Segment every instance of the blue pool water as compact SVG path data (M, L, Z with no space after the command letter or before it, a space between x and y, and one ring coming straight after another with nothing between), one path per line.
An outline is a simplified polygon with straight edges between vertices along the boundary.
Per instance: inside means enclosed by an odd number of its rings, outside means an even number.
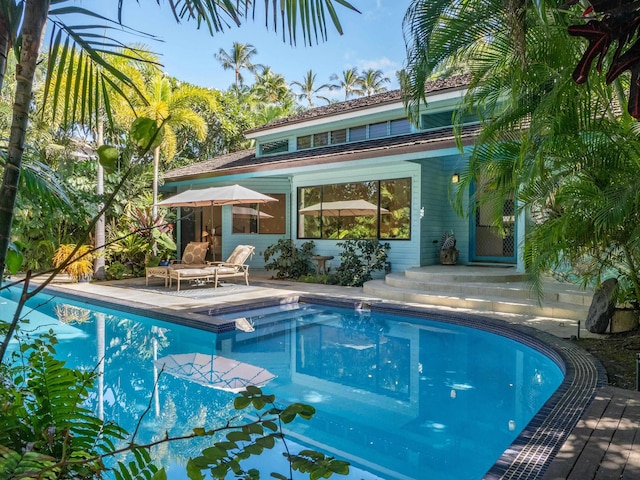
M313 405L318 412L310 422L299 420L288 426L288 436L294 448L310 447L347 460L352 464L350 479L477 479L483 476L562 382L563 372L553 361L536 350L498 335L452 324L400 316L308 304L298 304L225 315L229 321L239 318L237 331L218 334L64 299L40 295L30 305L38 310L28 315L34 324L54 326L61 336L56 355L71 366L92 369L104 357L104 375L89 404L96 412L132 431L143 412L151 405L139 432L139 442L161 438L167 430L171 436L184 434L199 426L220 427L233 413L233 392L205 385L224 381L228 390L238 386L236 381L211 377L211 363L233 360L244 365L234 376L251 376L268 382L262 389L284 404L298 401ZM188 457L197 455L202 444L166 444L154 453L159 463L169 467L170 478L187 478L180 472ZM166 358L183 368L195 362L210 370L197 380L191 371L171 372ZM281 456L277 452L258 457L254 464L268 475ZM13 293L4 290L0 299L0 316L8 321ZM166 365L155 394L153 388L160 364Z

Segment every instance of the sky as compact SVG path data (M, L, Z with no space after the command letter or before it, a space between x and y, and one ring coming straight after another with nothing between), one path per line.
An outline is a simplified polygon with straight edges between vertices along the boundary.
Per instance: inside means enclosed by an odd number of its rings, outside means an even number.
M274 72L282 74L289 83L302 80L309 69L315 71L317 84L330 83L330 76L335 73L340 76L343 70L356 67L361 71L371 68L381 70L392 82L386 85L390 89L398 88L395 72L403 67L406 53L402 30L402 20L411 0L351 0L352 4L362 12L359 14L337 5L337 9L344 33L341 37L331 25L327 41L311 47L300 44L294 48L282 40L281 35L264 26L264 8L261 1L257 3L256 19L240 27L233 27L212 37L205 29L197 30L195 23L187 22L177 25L166 0L161 0L158 7L156 0L124 1L123 24L158 37L163 41L144 40L151 50L161 55L161 63L168 74L182 80L199 86L226 89L235 82L232 70L223 70L219 62L214 56L221 48L230 53L233 42L248 43L256 47L258 53L254 58L254 63L270 66ZM105 16L115 19L116 1L101 4L112 5L112 11L104 11ZM80 6L91 9L95 1L83 0L77 2ZM342 97L343 93L336 91L326 96ZM247 84L253 82L251 74L245 74ZM136 38L127 41L144 41Z

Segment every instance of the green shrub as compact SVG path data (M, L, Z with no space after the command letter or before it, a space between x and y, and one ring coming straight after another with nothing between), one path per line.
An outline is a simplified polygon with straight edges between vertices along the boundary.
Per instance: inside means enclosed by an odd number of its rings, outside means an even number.
M343 249L339 256L341 263L335 272L337 284L345 286L361 286L367 281L372 280L372 273L376 271L380 271L384 269L390 247L389 243L380 244L377 240L347 240L347 241L336 244Z
M283 279L297 279L303 276L314 272L314 268L311 262L313 251L315 245L313 241L308 241L303 243L300 248L296 247L293 241L286 239L280 239L277 243L266 248L264 254L266 270L275 270L274 278Z
M315 283L328 285L335 284L334 276L327 274L318 274L312 273L310 274L304 275L296 279L300 282L307 283Z
M106 272L106 276L107 280L119 280L124 278L127 268L125 265L118 261L114 261L107 267Z

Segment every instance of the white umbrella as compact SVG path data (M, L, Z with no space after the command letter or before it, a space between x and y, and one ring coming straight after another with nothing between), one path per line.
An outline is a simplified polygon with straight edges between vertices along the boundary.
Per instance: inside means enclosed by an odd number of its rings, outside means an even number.
M308 207L299 210L299 214L306 215L320 215L321 212L323 216L347 217L348 216L372 216L377 214L378 210L378 206L362 199L352 200L330 202L324 202L312 205ZM390 214L389 210L381 207L380 214Z
M255 203L264 203L278 200L258 192L236 184L229 186L187 190L156 204L161 207L190 207L213 206Z
M224 357L199 353L185 353L165 356L154 361L155 365L166 373L179 378L185 379L204 386L236 393L240 392L250 385L258 387L262 387L275 378L274 374L263 368Z

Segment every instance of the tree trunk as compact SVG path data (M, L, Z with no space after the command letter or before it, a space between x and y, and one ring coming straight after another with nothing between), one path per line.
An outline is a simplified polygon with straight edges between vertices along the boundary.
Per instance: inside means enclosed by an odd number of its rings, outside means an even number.
M5 12L0 8L0 89L1 91L4 84L4 77L6 72L8 57L10 46L10 35L11 35L9 22Z
M157 205L158 201L159 170L160 154L160 148L159 146L154 149L153 156L153 186L152 184L153 192L152 219L155 222L157 219L158 213L158 209Z
M105 216L103 213L98 219L95 228L95 248L96 246L94 265L94 278L98 280L105 280L105 260L104 256L105 234ZM104 204L102 198L104 194L104 170L98 159L97 168L97 180L96 193L99 198L98 211L102 210ZM98 119L97 128L97 148L104 144L104 122L102 117Z
M16 78L17 82L13 108L13 114L6 165L4 169L3 182L0 188L0 285L5 267L7 253L13 219L21 168L21 164L28 121L29 107L31 102L33 83L41 42L47 19L50 0L27 0L25 10L22 33L22 46L20 60L16 68Z

